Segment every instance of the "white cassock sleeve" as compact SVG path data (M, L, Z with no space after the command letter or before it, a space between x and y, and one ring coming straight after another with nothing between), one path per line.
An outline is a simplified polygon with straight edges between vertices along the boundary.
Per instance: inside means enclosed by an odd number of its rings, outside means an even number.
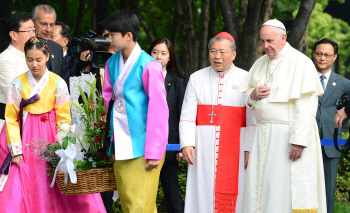
M248 108L246 109L254 109L256 101L255 100L251 100L250 96L252 91L256 88L251 88L253 89L248 89L245 93L245 103Z
M290 144L300 145L301 146L308 147L309 144L312 138L311 139L314 129L315 119L317 110L318 102L318 96L312 95L314 96L307 96L303 98L297 99L294 106L295 107L294 112L293 118L290 131Z
M255 127L256 123L255 115L255 111L251 109L247 106L246 109L246 122L245 139L245 144L244 151L246 151L250 152L252 143L254 136Z
M179 126L180 140L180 146L181 150L182 148L187 146L191 146L195 147L196 146L195 142L196 134L196 121L197 111L198 101L197 94L195 88L195 84L194 79L190 77L186 90L183 102L181 113Z
M6 57L6 58L0 61L0 88L3 92L5 95L6 99L7 99L9 92L10 86L12 82L17 76L17 69L13 59L11 61L10 59ZM5 101L4 103L6 103L6 100Z

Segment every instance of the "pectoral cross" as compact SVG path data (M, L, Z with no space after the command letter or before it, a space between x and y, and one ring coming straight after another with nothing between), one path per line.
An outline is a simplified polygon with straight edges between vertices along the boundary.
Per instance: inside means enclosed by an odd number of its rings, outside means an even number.
M210 123L213 123L213 116L216 116L216 114L213 114L214 110L214 106L213 105L211 114L208 115L211 116Z

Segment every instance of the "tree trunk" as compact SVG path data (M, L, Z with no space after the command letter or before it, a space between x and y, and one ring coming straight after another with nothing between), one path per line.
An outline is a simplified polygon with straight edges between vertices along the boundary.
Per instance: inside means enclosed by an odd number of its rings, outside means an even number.
M198 57L196 60L195 55L195 54L194 50L199 47L195 38L195 30L193 20L192 8L190 0L181 0L182 15L181 16L181 25L183 28L182 32L183 40L183 51L182 56L183 68L185 72L185 74L184 79L188 80L190 74L197 70L198 64Z
M11 15L12 9L12 0L0 0L1 9L0 10L0 42L0 52L1 52L7 48L9 44L9 43L4 32L5 32L5 22L7 18Z
M270 19L272 19L271 18L273 11L273 5L275 0L265 0L261 9L259 22L258 24L259 32L262 25L264 23ZM257 41L257 45L256 49L255 60L262 56L264 52L264 49L262 43L260 42L260 38L258 34Z
M97 4L96 0L92 0L92 13L91 22L91 26L90 28L92 31L96 31L96 24L97 26L96 21L96 12L97 14L96 10Z
M240 17L239 15L240 20L244 23L247 15L247 9L246 0L239 0L240 10Z
M227 0L218 0L221 11L225 25L227 32L231 34L234 38L234 39L238 41L239 40L237 34L236 30L235 32L234 24L232 18L231 9Z
M83 16L84 16L86 0L80 0L78 12L78 16L77 16L75 32L75 37L79 37L81 35L81 31Z
M68 9L68 5L67 0L61 0L61 8L63 16L63 20L64 24L68 25L69 27L70 25L70 18Z
M202 1L201 14L200 21L201 25L200 26L200 30L198 35L197 37L199 41L200 39L199 51L199 55L198 60L199 58L198 69L200 69L206 67L208 63L207 61L208 53L207 42L208 44L208 30L209 10L209 0L204 0Z
M217 19L216 21L218 15L217 12L217 0L210 0L210 15L209 32L209 39L210 39L216 35L216 23Z
M236 9L234 2L234 1L230 0L232 1L228 1L229 6L231 9L231 14L234 26L234 28L237 34L237 38L236 41L239 41L240 37L241 37L242 31L239 20Z
M155 39L155 38L148 25L146 21L145 21L140 9L136 0L135 0L131 2L130 7L131 11L134 12L137 17L138 17L140 24L143 28L144 29L150 43L152 43Z
M244 24L243 29L242 36L238 43L237 56L235 62L237 66L245 70L249 70L254 63L257 39L256 39L259 33L258 20L259 22L260 12L263 1L259 0L250 0L248 3L248 8L246 21Z
M130 11L130 1L126 0L121 0L120 3L120 8L123 10Z
M291 29L288 35L287 41L288 41L290 45L297 49L299 49L300 40L301 41L305 31L307 28L311 15L314 8L317 0L302 0L300 6L298 13L294 21Z
M307 27L300 42L298 46L299 46L298 50L306 55L307 53L308 47L306 39L307 37L309 27L309 23L308 21Z
M110 14L109 13L109 9L110 3L109 5L109 0L98 0L98 3L97 3L95 12L96 16L96 24L100 23L101 22L107 18Z

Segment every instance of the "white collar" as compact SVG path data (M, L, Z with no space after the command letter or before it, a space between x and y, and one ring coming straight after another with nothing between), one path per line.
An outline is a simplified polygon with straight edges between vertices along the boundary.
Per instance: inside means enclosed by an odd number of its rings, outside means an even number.
M16 56L19 56L25 58L25 53L21 51L12 45L10 44L8 47L8 49L15 53Z
M164 73L163 71L163 74L164 78L165 78L167 74L167 70L166 69Z
M28 72L28 80L32 89L32 92L30 93L30 97L34 96L36 94L40 94L47 82L49 78L50 71L49 73L49 71L46 67L46 70L44 74L41 79L37 83L31 71Z
M120 62L119 60L120 65L120 70L122 70L121 68L128 67L128 65L132 62L130 61L135 61L135 59L137 59L141 53L142 50L141 49L138 43L136 42L135 46L132 51L124 65L124 61L123 56L121 51L120 56Z
M331 74L331 70L330 69L327 73L323 74L322 74L319 72L317 72L319 77L322 75L326 75L325 76L327 80L329 79Z
M63 51L63 56L64 58L67 54L67 49L64 53Z
M283 57L287 52L290 47L290 45L287 41L286 44L280 52L273 58L271 59L277 59Z

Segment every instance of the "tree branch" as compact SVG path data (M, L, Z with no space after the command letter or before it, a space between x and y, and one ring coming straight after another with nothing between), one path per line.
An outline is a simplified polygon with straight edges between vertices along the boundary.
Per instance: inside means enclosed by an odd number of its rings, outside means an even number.
M293 23L291 30L289 31L287 40L290 44L292 46L297 49L299 49L300 40L301 41L310 19L313 10L315 6L317 0L302 0L300 6L298 13Z
M240 17L239 15L240 20L244 23L247 15L247 9L246 0L239 0L240 10Z
M211 38L215 36L216 34L216 27L217 11L217 1L215 0L210 0L210 16L209 29L209 33L208 37Z
M231 9L231 14L234 26L235 32L236 30L237 36L236 41L240 41L239 40L241 37L242 32L241 27L238 16L236 11L236 7L235 6L234 1L230 0L232 1L228 1L228 3Z
M238 37L234 27L234 24L232 18L231 10L229 4L227 0L218 0L219 4L222 14L225 25L228 32L229 33L233 36L235 40L238 40Z

